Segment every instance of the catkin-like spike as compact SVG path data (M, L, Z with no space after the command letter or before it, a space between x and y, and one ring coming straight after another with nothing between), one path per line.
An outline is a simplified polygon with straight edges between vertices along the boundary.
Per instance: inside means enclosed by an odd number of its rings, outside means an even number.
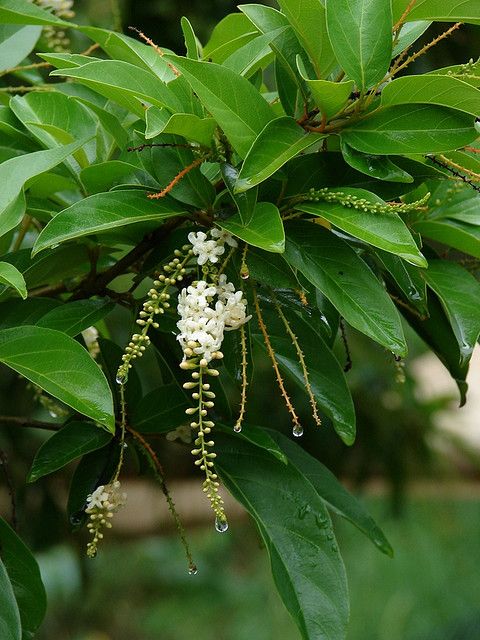
M317 426L321 426L321 419L319 415L316 400L310 382L308 369L306 365L305 358L297 337L293 331L289 322L275 298L275 308L284 325L287 332L295 348L299 362L301 367L307 393L312 410L312 415Z
M180 171L164 189L158 193L150 194L149 193L147 197L150 199L161 199L171 191L187 174L205 161L206 155L201 157L197 158L193 161L186 167Z
M337 203L348 208L353 208L360 211L381 214L390 214L395 215L401 213L406 213L417 210L425 205L430 197L430 192L419 200L412 203L376 203L357 196L340 191L332 191L328 188L316 189L311 188L309 193L301 197L302 200L312 201L316 202L321 201L332 203Z
M248 384L247 375L247 368L248 364L247 359L247 344L245 328L243 324L240 328L240 338L242 355L241 372L242 385L241 390L241 398L239 415L234 427L234 431L238 433L241 431L246 410L247 396L247 388Z
M294 431L303 432L303 429L290 398L287 392L275 357L275 353L273 349L263 317L259 303L256 288L252 286L254 304L259 326L263 336L268 354L270 358L276 377L279 388L292 419Z

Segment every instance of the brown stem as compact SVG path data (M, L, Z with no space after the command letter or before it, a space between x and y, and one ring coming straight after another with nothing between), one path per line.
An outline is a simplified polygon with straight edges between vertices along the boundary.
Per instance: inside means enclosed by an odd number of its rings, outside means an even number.
M22 427L31 428L35 428L53 431L58 431L62 426L62 425L49 422L36 420L26 417L14 416L10 416L0 415L0 424L11 425Z

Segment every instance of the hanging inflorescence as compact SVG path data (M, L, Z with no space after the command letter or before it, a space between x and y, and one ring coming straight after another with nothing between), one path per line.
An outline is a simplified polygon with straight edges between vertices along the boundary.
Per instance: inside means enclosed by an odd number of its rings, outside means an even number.
M353 194L349 194L341 191L333 191L327 188L316 189L312 188L309 193L302 197L302 200L318 202L322 201L330 203L337 203L347 208L352 208L363 212L367 212L379 214L393 214L408 213L417 210L425 205L430 197L430 192L419 200L411 203L398 203L393 204L380 202L381 203L371 202L371 201Z

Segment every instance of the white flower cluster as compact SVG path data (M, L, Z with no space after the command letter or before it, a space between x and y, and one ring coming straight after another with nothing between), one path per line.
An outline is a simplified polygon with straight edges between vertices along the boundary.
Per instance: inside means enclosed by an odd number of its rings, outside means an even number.
M85 512L89 515L90 521L87 526L93 538L87 545L87 555L91 557L96 557L98 543L103 539L102 527L111 528L112 525L110 521L116 511L125 504L126 494L120 491L120 482L117 480L107 485L101 485L91 494L87 498L87 505Z
M180 332L177 337L182 347L185 357L190 357L198 355L208 363L213 359L222 357L220 350L225 331L236 329L249 320L251 316L246 316L246 301L243 297L242 291L235 291L234 284L227 282L226 274L221 274L217 287L201 280L182 290L178 300L178 312L180 316L177 326Z
M74 4L73 0L37 0L38 4L42 7L52 9L55 14L59 17L70 18L74 16L72 9Z
M218 262L220 256L225 253L225 244L235 248L238 244L231 234L225 231L213 227L210 232L211 239L210 240L205 232L192 232L188 234L188 241L192 244L193 252L197 257L197 261L199 265L203 265L209 262L214 263Z

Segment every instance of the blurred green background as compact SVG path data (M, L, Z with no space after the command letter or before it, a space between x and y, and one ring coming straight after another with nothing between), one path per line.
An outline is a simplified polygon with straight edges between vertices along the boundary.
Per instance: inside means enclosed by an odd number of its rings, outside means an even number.
M396 383L396 366L391 357L363 337L347 331L354 365L349 377L358 415L358 440L351 449L341 444L330 429L307 429L302 444L353 487L367 487L365 499L396 550L393 561L381 555L361 534L341 521L336 525L349 579L352 603L349 640L480 640L480 541L479 453L437 429L437 411L455 403L455 392L434 398L419 397L417 384L407 364L405 385ZM209 522L187 529L199 574L190 576L176 535L110 537L95 562L84 558L84 538L70 534L61 505L68 488L70 471L35 485L18 494L20 529L37 551L49 596L49 612L38 640L295 640L300 637L277 595L258 534L245 517L234 521L227 535L218 535ZM216 21L236 8L236 3L216 0L207 3L196 0L126 0L120 3L75 0L76 21L111 28L120 15L124 30L130 25L140 28L159 45L183 53L180 17L186 14L203 44ZM291 428L270 374L270 365L266 362L257 367L251 388L261 389L249 403L249 420L288 432ZM417 62L417 72L461 62L477 54L479 28L465 27ZM9 454L15 483L20 486L43 435L10 429L1 435L1 447ZM0 383L0 413L12 415L17 407L32 403L31 394L15 375L3 374ZM181 479L191 474L191 460L181 445L161 441L159 448L168 477ZM120 310L109 319L109 331L123 345L132 321ZM152 387L153 356L140 364L145 391ZM290 389L302 416L310 413L300 391ZM420 41L427 42L445 28L435 24ZM420 355L425 347L413 340L412 356ZM337 356L344 363L345 354L340 343ZM382 495L373 496L372 481ZM434 493L425 488L440 482ZM72 47L84 45L73 38Z

